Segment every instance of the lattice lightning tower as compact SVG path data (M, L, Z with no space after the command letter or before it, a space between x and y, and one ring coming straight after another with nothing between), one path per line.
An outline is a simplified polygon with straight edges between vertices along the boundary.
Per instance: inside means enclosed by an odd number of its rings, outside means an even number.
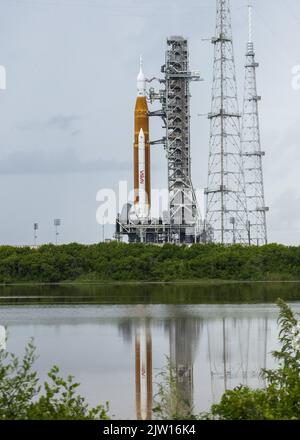
M214 65L212 99L212 107L209 116L211 126L210 131L210 144L208 178L208 187L206 191L206 220L208 227L213 228L213 240L219 244L248 243L248 226L247 209L244 174L240 134L240 116L238 106L235 68L232 37L230 6L230 0L217 0L216 36L211 40L214 45Z
M245 81L244 102L242 132L242 146L244 154L246 191L249 223L249 235L251 244L258 245L263 245L267 243L267 231L266 214L269 209L265 205L264 185L263 178L262 159L265 154L261 149L260 128L259 126L258 103L262 98L257 94L256 69L259 65L255 59L254 45L252 38L252 6L249 6L249 37L247 47L245 71Z

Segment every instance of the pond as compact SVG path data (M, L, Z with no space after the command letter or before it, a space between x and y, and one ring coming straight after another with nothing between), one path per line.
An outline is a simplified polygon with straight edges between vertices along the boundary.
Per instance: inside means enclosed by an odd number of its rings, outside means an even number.
M35 366L42 380L54 364L59 366L63 375L72 374L81 384L80 391L92 405L109 401L110 413L116 419L152 418L152 408L160 378L159 374L169 359L178 370L178 391L186 402L193 406L195 412L207 411L213 403L218 402L225 389L230 389L240 384L247 384L252 387L264 387L264 382L260 375L260 369L274 367L271 352L277 348L277 326L278 310L275 304L276 298L280 297L291 302L294 310L300 312L300 285L293 284L236 284L201 286L192 285L64 286L24 286L2 287L0 291L0 326L6 330L8 350L21 356L27 343L33 336L39 356Z

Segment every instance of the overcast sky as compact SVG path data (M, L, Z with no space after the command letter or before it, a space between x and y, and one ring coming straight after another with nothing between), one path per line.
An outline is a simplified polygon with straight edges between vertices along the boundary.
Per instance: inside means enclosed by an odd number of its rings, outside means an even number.
M62 218L61 241L90 243L100 241L102 229L96 222L96 194L100 188L118 188L118 180L128 180L132 186L133 109L135 102L137 73L140 53L144 54L144 65L147 76L159 75L163 63L167 35L183 35L189 38L191 67L200 70L204 81L192 84L192 171L195 188L205 188L207 179L209 120L196 115L208 113L210 108L213 58L213 46L205 40L213 36L215 23L215 0L0 0L0 63L7 69L7 90L0 93L0 242L7 244L31 244L33 240L33 222L39 222L39 242L50 242L54 240L53 218ZM300 92L292 89L292 68L300 63L300 0L254 0L254 35L257 59L260 63L258 74L258 88L261 96L260 113L263 148L266 152L264 169L267 205L271 207L268 219L270 241L295 244L300 244ZM240 103L242 97L247 26L247 0L232 0L232 21ZM161 147L153 147L153 186L157 188L166 186L166 169L165 156ZM156 139L162 136L157 120L152 127L152 138Z

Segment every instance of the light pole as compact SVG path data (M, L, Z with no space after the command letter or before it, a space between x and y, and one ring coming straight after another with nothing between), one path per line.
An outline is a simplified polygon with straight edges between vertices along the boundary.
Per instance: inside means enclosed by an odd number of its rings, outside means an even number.
M58 227L61 226L61 221L60 219L56 219L54 220L55 232L55 242L57 246L58 242L58 238L59 234Z
M247 224L248 239L248 243L250 247L251 245L251 223L248 219Z
M102 241L104 244L105 240L105 230L104 219L104 215L102 218Z
M234 217L231 217L230 220L231 225L232 223L233 229L233 244L236 244L236 239L235 228L235 224L236 222Z
M204 221L204 244L207 244L207 229L206 218Z
M37 244L37 232L39 228L39 227L38 223L34 223L33 230L34 228L34 245L36 248Z

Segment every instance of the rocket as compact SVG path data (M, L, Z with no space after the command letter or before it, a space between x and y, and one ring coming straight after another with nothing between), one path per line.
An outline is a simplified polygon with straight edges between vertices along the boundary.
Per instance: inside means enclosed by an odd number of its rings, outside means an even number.
M134 117L134 199L135 213L140 221L145 221L149 218L151 203L151 190L150 167L150 153L149 130L149 120L148 107L146 95L146 80L143 72L142 57L140 59L140 71L137 80L137 96Z

